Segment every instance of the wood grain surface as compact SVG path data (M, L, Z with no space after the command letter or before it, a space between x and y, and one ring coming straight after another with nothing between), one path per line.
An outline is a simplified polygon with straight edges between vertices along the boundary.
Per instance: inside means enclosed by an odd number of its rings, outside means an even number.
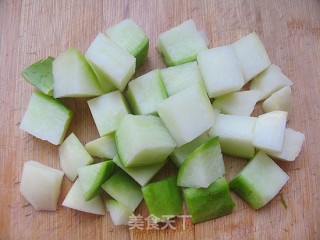
M319 139L320 110L320 2L316 0L225 0L191 1L133 0L129 1L69 0L0 0L0 125L1 129L0 146L0 240L15 239L320 239L319 161L320 151ZM70 182L64 177L57 212L37 212L28 204L19 191L22 168L25 161L32 159L59 169L58 147L37 139L22 131L18 127L34 88L20 77L20 72L30 64L49 55L56 56L72 46L85 52L91 42L99 32L129 16L143 27L150 38L149 61L136 73L135 77L156 68L163 68L164 64L155 48L157 36L162 32L190 18L194 19L199 29L205 29L211 41L210 48L230 43L255 30L264 42L272 62L278 64L293 82L294 110L288 126L306 134L306 141L299 157L292 163L277 162L289 175L290 179L280 193L265 207L257 211L252 209L233 193L237 206L232 214L218 219L195 225L186 224L185 230L181 219L175 220L176 229L154 230L130 230L126 227L114 227L109 216L100 217L64 208L61 204L71 186ZM64 102L76 112L68 133L74 132L84 144L98 137L98 133L95 127L85 99L65 99ZM246 161L226 157L227 178L231 178L244 165ZM155 178L159 179L173 174L177 171L172 164L168 163ZM135 212L144 216L149 216L144 202ZM288 205L287 210L281 202L281 195Z

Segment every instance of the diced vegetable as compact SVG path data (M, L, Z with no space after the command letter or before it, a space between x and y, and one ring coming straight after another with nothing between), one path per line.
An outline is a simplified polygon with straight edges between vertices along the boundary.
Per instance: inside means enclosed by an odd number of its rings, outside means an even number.
M108 199L106 202L106 206L108 211L109 211L112 221L114 225L128 225L130 218L131 214L132 215L134 214L125 206L119 202L115 200L111 199Z
M274 93L262 103L262 108L264 112L269 112L279 110L288 112L288 116L290 116L292 111L293 98L292 97L291 88L290 86L286 86Z
M86 143L85 147L88 152L91 156L102 158L111 159L115 158L114 157L117 153L116 147L113 134L109 134L102 137L91 141L87 143Z

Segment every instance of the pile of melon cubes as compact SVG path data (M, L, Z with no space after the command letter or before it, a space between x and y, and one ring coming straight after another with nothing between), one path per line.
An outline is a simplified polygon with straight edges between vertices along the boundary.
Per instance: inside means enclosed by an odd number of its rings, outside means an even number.
M183 214L183 200L194 224L230 214L235 207L230 188L254 209L261 208L274 198L290 177L270 158L286 161L294 161L300 152L305 138L304 134L286 127L292 108L291 81L282 72L280 67L271 63L263 44L256 33L250 33L232 44L208 49L209 42L203 31L198 31L193 20L188 20L159 35L156 47L168 68L153 70L132 80L135 70L147 60L149 48L149 39L143 30L131 19L125 19L96 36L84 55L76 49L69 49L55 58L49 57L33 64L22 72L22 76L38 89L32 96L19 128L38 138L59 146L59 153L61 170L54 169L34 160L24 162L20 191L36 210L56 211L63 174L74 183L63 202L62 206L90 213L104 215L107 208L115 225L127 224L143 198L155 224ZM64 138L74 113L58 99L76 97L91 97L87 102L100 137L83 145L74 133ZM225 180L224 154L249 160L247 165L230 181ZM168 161L173 161L178 170L178 174L158 181L151 180ZM264 113L257 117L251 116L256 104L261 101ZM107 192L107 199L102 201L101 192Z

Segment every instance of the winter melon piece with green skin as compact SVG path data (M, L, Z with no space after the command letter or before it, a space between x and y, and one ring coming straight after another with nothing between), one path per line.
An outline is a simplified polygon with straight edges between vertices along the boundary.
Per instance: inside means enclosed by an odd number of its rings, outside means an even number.
M136 63L136 59L130 54L104 35L105 34L99 33L89 47L86 53L85 52L85 57L95 72L101 85L105 92L109 92L114 90L114 87L122 92L135 72Z
M107 93L103 95L90 100L88 102L89 107L100 136L103 136L114 132L117 128L123 117L129 113L130 113L126 100L123 95L120 91L112 91L114 92Z
M57 207L58 198L60 193L60 189L64 173L61 171L47 166L41 163L36 161L31 160L24 163L20 185L20 191L29 203L38 211L44 210L49 211L55 211Z
M234 179L230 181L229 186L234 191L252 207L255 209L258 209L264 206L271 200L275 197L288 180L289 176L270 158L263 152L259 151L255 156L241 171Z
M163 163L174 149L176 145L173 139L159 117L155 116L151 116L132 115L128 114L123 118L118 127L115 134L116 144L119 156L123 164L127 167L144 166Z
M148 56L149 44L149 40L142 28L138 26L136 22L131 19L125 19L107 29L106 32L107 37L108 37L119 46L128 52L136 58L136 68L139 68L146 60Z
M156 182L150 183L142 188L143 196L150 214L152 217L153 222L157 222L165 220L174 217L183 213L183 203L181 191L180 187L176 185L177 179L174 175L173 177L169 177L162 180Z
M54 82L54 90L53 94L55 98L68 97L88 97L102 95L103 91L92 69L88 63L83 55L77 49L71 48L63 53L56 57L52 64L52 70Z
M129 103L135 114L140 115L157 115L157 108L158 104L162 102L163 100L167 98L167 93L163 83L160 77L160 74L158 68L133 80L129 82L128 86L127 97Z
M110 196L121 203L125 206L132 212L136 209L142 200L143 198L140 185L136 182L128 175L124 172L125 171L120 170L110 177L102 186L103 190L107 192Z
M21 76L31 84L45 94L51 96L53 95L53 82L52 67L52 63L54 60L54 58L50 56L48 58L44 59L41 60L35 63L34 63L22 71Z
M226 114L237 115L250 116L253 111L255 106L258 101L260 96L258 91L256 90L251 90L247 91L243 91L230 93L216 98L215 99L212 105L214 108L219 109L222 113Z
M269 67L271 63L267 53L264 45L258 36L255 32L253 32L233 43L234 48L238 58L243 74L245 82L246 83L262 72Z
M164 61L167 66L174 66L197 60L198 53L208 48L207 47L206 43L202 36L197 30L196 26L193 20L190 19L177 26L174 27L165 32L161 33L157 41L157 49L161 54Z
M88 201L92 199L100 193L101 188L100 188L103 183L113 174L115 168L115 164L110 159L109 161L105 161L98 163L78 168L79 181L80 181L82 188L84 192L84 198L87 202Z
M218 218L231 213L236 205L231 196L229 189L228 183L226 179L222 177L223 178L218 178L215 182L211 183L207 188L187 188L183 189L184 197L188 208L188 212L191 216L192 222L194 224Z
M118 155L113 158L113 162L124 171L129 175L137 182L142 186L145 186L156 174L166 163L166 161L161 163L151 165L136 167L125 167Z
M161 119L175 140L178 147L179 147L191 141L206 131L214 125L215 115L211 105L210 101L204 88L200 84L195 84L161 102L158 107L158 113Z
M60 164L61 168L66 175L70 181L75 181L78 175L78 168L91 164L94 160L89 154L79 140L74 133L71 133L65 140L61 145L59 148L59 152Z
M109 134L102 137L91 141L87 143L86 143L85 147L88 152L91 156L102 158L111 159L113 159L117 152L113 134Z
M51 143L55 145L60 144L63 140L67 130L70 124L73 114L72 110L63 105L60 101L44 94L40 92L36 92L32 94L32 95L26 111L24 115L20 125L20 129L25 131L34 136L43 140L46 140Z
M252 142L254 135L255 127L257 119L256 117L244 116L232 115L218 114L216 117L216 122L214 126L210 129L209 134L212 138L213 137L219 136L222 152L228 155L236 157L245 158L249 159L253 157L255 153L255 148Z
M100 197L101 196L97 196L92 199L88 201L85 201L83 195L85 195L80 182L78 178L74 183L69 191L62 204L62 206L80 211L94 214L99 215L105 215L105 207Z
M128 208L119 202L113 199L108 199L106 202L106 206L112 220L113 224L117 226L120 225L128 225L130 218L133 214Z
M217 179L223 176L225 172L225 168L222 154L221 149L219 142L219 136L209 140L201 145L192 152L188 156L182 164L179 170L177 180L177 185L183 187L207 188L209 185Z
M177 93L194 84L204 84L203 81L199 67L196 61L191 62L183 64L176 66L163 69L160 70L160 73L167 92L169 97Z

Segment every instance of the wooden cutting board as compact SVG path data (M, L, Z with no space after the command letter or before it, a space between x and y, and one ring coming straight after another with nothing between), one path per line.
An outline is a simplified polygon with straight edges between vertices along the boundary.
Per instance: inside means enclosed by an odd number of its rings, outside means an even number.
M0 119L1 128L0 149L0 240L15 239L320 239L319 161L320 149L319 144L320 104L320 2L315 0L269 1L262 0L252 1L239 0L235 1L188 1L126 1L62 0L56 1L0 0ZM265 207L257 211L252 209L234 194L237 206L232 214L218 219L195 225L177 218L173 224L175 229L156 230L136 229L129 231L127 227L115 227L109 216L100 217L64 208L61 204L71 186L68 180L64 178L57 212L36 212L19 193L19 186L23 163L31 158L53 167L60 168L57 147L35 138L24 132L20 131L18 127L34 89L20 77L20 72L30 64L49 55L56 56L72 46L84 52L99 32L129 16L143 27L150 38L149 60L134 76L138 76L153 69L165 67L155 48L157 36L162 32L190 18L194 19L199 29L205 29L211 42L210 48L230 43L255 30L264 42L272 62L278 64L293 82L294 110L288 126L306 134L306 140L301 153L295 162L289 163L277 162L290 175L290 180L276 197ZM73 132L85 143L99 137L85 99L68 99L63 101L75 111L74 119L68 133ZM246 161L225 157L227 177L229 180L244 165ZM159 179L177 172L170 162L154 179ZM149 215L143 202L135 212L145 217ZM281 197L286 201L287 209L281 202Z

